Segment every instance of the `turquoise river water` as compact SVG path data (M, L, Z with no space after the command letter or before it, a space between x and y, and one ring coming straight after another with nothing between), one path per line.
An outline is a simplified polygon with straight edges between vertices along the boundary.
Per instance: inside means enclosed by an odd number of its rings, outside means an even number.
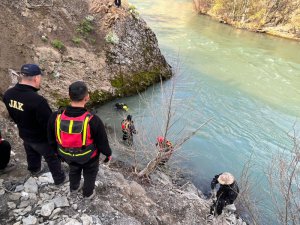
M253 33L236 29L219 23L208 17L198 15L194 9L192 0L176 0L172 1L152 0L130 0L136 6L141 16L156 34L159 42L160 47L167 60L178 72L172 80L163 83L163 88L167 90L175 84L175 113L176 122L170 133L170 138L178 139L178 135L182 135L193 130L202 123L211 118L213 119L187 142L182 147L180 153L174 156L182 167L192 171L192 179L199 188L205 192L209 192L209 183L214 175L223 171L230 171L238 177L245 162L253 155L256 166L251 169L257 183L254 187L255 197L262 200L261 209L264 219L263 224L276 224L272 215L271 204L268 198L268 187L265 172L272 156L275 152L293 148L287 133L291 131L295 123L299 127L297 120L300 115L300 43L266 35ZM141 96L136 96L112 102L100 107L98 111L104 122L119 129L122 115L112 111L113 104L117 101L122 101L128 104L140 134L146 131L149 142L155 142L155 138L159 133L161 121L164 116L161 112L163 95L161 85L155 85L142 94L148 103L141 101Z

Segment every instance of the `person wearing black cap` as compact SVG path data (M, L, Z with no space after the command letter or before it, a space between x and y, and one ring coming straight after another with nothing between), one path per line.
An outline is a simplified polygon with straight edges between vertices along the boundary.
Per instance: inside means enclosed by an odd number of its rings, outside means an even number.
M15 168L15 165L11 163L9 163L10 159L11 151L11 147L10 143L2 138L2 135L0 130L0 133L0 168L0 174L9 172Z
M42 170L41 158L44 157L47 163L55 184L59 185L65 182L66 177L61 167L61 162L49 145L47 139L47 126L48 120L52 112L45 98L37 94L37 92L40 88L42 76L42 72L38 65L34 64L26 64L21 67L21 81L11 88L6 91L3 97L3 99L10 116L17 125L19 130L19 136L24 142L24 146L27 156L28 170L34 175L39 174Z
M73 82L69 87L69 96L71 100L71 105L52 114L49 120L48 127L48 137L49 143L53 148L57 149L57 153L69 164L70 172L69 170L70 190L72 196L76 195L81 188L80 182L81 178L81 173L83 173L84 182L83 185L83 195L85 199L91 199L96 195L94 190L96 178L99 168L99 164L100 152L106 156L104 163L110 162L112 153L104 126L100 118L85 109L85 105L89 100L89 96L88 89L85 83L81 81Z

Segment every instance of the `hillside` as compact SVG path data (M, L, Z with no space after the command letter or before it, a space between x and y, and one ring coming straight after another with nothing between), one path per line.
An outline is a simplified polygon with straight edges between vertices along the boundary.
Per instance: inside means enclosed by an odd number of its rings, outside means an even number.
M242 29L246 29L257 32L267 33L273 35L291 39L300 40L300 0L278 0L274 1L270 0L264 0L260 1L252 0L248 1L240 0L228 1L230 0L194 0L196 9L199 13L209 15L223 23L229 24Z
M0 97L9 84L8 69L19 70L22 64L31 62L38 63L44 70L46 74L41 92L50 102L54 107L64 103L68 93L66 87L75 80L85 80L90 87L92 104L97 104L116 97L130 95L142 90L154 83L170 77L172 73L171 69L158 47L156 36L146 24L138 15L134 8L127 5L121 8L117 8L108 0L77 0L67 1L49 0L45 1L31 0L24 1L20 0L2 0L0 4L0 26L2 30L0 37L1 58L0 63L0 79L5 81L0 84Z

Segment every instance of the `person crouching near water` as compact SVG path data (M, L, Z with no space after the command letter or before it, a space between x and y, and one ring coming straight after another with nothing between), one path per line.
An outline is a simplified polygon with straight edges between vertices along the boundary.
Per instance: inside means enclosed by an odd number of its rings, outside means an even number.
M157 136L157 141L156 146L158 146L159 150L159 165L163 166L164 165L167 163L171 156L174 150L172 143L168 140L161 136L159 136L158 138Z
M227 172L223 173L215 176L212 181L211 184L212 193L213 197L213 205L212 205L210 210L210 214L215 215L219 215L223 212L222 211L225 206L233 204L239 193L239 188L235 179L233 175ZM218 184L220 185L218 190L216 193L216 185Z
M127 141L130 143L128 144L133 144L133 134L136 134L136 131L133 120L131 115L128 115L126 119L125 119L121 122L121 126L123 135L123 141Z
M80 186L81 174L83 172L84 183L83 184L83 197L86 199L92 199L95 195L95 191L94 191L96 178L99 168L99 163L100 153L104 154L107 158L103 161L106 163L110 161L112 153L104 126L100 118L96 115L90 113L85 107L86 104L89 100L88 88L85 83L81 81L73 82L69 87L69 96L71 100L71 105L52 114L49 120L48 127L48 139L50 144L57 149L58 155L64 159L69 165L70 192L72 196L76 195L81 188Z

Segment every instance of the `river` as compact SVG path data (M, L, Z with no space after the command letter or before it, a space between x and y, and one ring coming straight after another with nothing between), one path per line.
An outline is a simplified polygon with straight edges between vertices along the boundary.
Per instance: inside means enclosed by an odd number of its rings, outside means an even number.
M163 83L163 88L170 89L175 79L175 98L177 103L176 112L180 118L176 125L177 131L184 126L186 131L191 131L210 118L213 118L204 128L182 146L181 154L173 157L186 159L179 165L192 171L192 179L199 188L205 192L209 191L209 183L213 176L223 171L229 171L238 177L246 161L253 155L255 164L251 171L255 178L255 189L256 197L262 199L261 210L264 214L264 224L276 224L269 210L271 204L267 197L268 189L265 172L272 156L278 151L288 150L292 148L292 143L287 134L292 130L294 125L299 128L297 121L300 115L300 43L266 35L236 29L217 22L208 17L199 15L195 12L192 0L177 0L171 1L151 0L137 1L129 1L136 6L141 16L156 34L162 51L173 68L179 68L179 73L171 80ZM155 142L155 137L159 128L154 128L153 121L160 121L164 117L160 113L162 92L159 84L146 91L143 95L149 104L140 101L140 96L135 96L109 103L99 108L99 114L105 123L119 128L122 115L112 112L113 104L117 101L122 101L128 104L138 129L145 131L145 126L150 138Z

